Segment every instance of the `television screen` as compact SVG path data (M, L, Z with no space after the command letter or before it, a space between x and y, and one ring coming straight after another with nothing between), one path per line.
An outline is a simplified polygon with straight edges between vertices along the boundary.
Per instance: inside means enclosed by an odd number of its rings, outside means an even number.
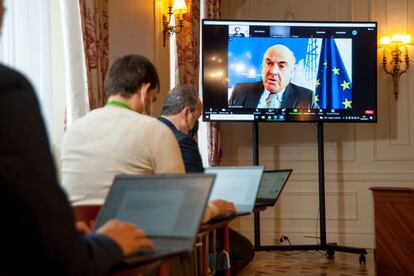
M376 70L377 66L377 22L323 22L228 20L206 20L202 20L202 93L204 106L203 121L248 121L271 122L377 122Z

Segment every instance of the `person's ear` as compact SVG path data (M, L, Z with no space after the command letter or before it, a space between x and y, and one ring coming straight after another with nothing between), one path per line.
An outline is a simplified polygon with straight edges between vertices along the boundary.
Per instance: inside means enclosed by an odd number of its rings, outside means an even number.
M190 108L187 106L183 108L182 113L185 117L191 112Z
M149 83L143 83L140 88L140 93L144 95L145 93L145 96L148 92L150 88L151 84Z

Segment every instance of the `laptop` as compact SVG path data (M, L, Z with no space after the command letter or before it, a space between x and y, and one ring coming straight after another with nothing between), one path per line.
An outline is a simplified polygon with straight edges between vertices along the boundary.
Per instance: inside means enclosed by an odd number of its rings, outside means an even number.
M123 265L135 265L152 261L164 257L193 250L195 240L207 203L208 198L212 188L215 176L203 174L188 174L184 175L158 175L136 176L127 175L116 176L95 224L95 230L111 219L118 219L132 223L145 230L148 237L153 241L155 248L151 250L142 249L124 258Z
M260 182L264 168L263 166L241 166L239 167L210 167L205 169L205 173L216 174L215 182L209 198L209 201L216 199L223 199L234 203L237 210L236 215L245 215L251 213L253 210Z
M288 179L292 172L292 169L288 169L284 170L280 170L264 171L259 188L258 194L256 200L255 207L274 206L282 191Z

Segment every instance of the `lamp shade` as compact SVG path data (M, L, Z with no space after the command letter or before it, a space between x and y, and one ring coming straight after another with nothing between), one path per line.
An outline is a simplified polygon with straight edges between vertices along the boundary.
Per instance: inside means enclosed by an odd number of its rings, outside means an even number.
M383 45L389 45L391 44L391 40L390 37L386 36L382 36L384 37L381 37L380 44Z
M405 35L401 36L402 43L405 44L410 44L411 42L411 36L409 35Z
M174 11L178 11L185 12L187 11L187 7L185 1L186 0L175 0L174 2L173 9Z
M397 43L401 42L401 35L399 34L393 34L391 40L393 42L397 42Z

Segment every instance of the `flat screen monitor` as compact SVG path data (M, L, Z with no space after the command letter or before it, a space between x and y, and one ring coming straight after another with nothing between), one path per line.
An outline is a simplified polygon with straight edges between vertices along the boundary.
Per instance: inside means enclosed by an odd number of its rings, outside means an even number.
M204 106L203 121L247 121L270 122L377 122L377 22L315 22L240 20L217 20L203 19L202 24L202 94Z

